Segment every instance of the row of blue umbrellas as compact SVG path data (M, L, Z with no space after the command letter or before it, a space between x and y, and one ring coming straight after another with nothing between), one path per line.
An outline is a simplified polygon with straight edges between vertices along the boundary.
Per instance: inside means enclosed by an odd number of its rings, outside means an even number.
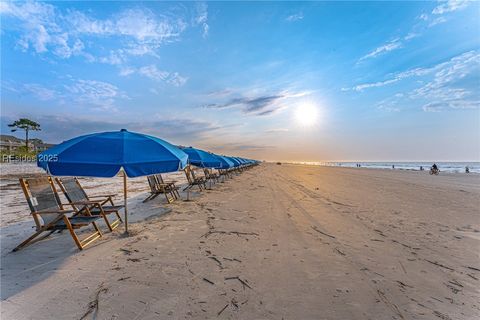
M259 161L244 158L219 155L191 147L185 148L175 146L166 141L153 136L132 132L123 129L119 131L96 133L80 136L63 142L39 154L37 158L37 165L47 171L48 174L59 176L113 177L123 170L124 185L125 229L128 233L127 188L127 177L136 177L182 170L189 164L205 168L211 168L227 170L255 164Z

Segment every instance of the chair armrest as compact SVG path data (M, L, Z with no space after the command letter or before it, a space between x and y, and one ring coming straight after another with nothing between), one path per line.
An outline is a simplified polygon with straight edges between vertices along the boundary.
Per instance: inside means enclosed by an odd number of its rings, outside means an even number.
M89 205L100 204L100 202L98 201L83 200L81 201L76 201L68 203L66 204L71 205Z
M52 210L44 209L46 210L42 210L33 212L33 213L38 214L63 214L72 213L75 211L69 210Z
M107 198L114 197L118 194L106 194L104 195L94 195L88 197L90 198Z

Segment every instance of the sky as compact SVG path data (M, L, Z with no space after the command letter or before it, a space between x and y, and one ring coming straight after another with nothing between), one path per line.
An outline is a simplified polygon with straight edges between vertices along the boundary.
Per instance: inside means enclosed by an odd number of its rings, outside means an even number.
M218 153L267 160L302 161L480 161L480 2L456 1L416 2L89 2L1 2L0 6L1 64L1 103L0 126L2 134L10 134L8 124L23 116L41 123L42 130L31 135L51 143L58 143L82 134L123 129L154 135L175 144L198 147Z

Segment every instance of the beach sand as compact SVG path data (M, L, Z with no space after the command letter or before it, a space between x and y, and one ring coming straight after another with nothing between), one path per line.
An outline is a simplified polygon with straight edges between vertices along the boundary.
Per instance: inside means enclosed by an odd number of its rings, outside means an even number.
M104 238L82 251L77 250L68 234L60 234L15 253L8 252L32 231L30 217L19 188L10 183L11 198L2 197L2 211L8 210L8 219L2 218L1 241L1 319L335 319L480 319L480 175L450 174L431 176L426 172L287 165L262 164L204 192L191 194L193 201L178 201L168 206L161 197L146 203L140 203L146 196L146 178L132 181L131 215L130 236L122 236L122 232L104 233ZM121 190L121 179L101 179L102 190ZM96 180L90 179L88 183L93 186Z

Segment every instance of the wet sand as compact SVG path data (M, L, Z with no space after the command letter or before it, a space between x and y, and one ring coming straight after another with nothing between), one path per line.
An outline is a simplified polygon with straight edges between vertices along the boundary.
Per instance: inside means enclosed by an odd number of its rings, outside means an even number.
M424 172L262 164L204 192L192 195L193 201L179 201L167 206L161 198L142 204L146 194L140 187L131 200L133 222L130 237L123 237L121 232L104 233L104 238L80 253L67 234L53 236L16 253L7 252L30 231L26 226L34 223L24 221L7 224L2 228L1 295L2 319L348 319L478 319L480 315L480 211L480 175L450 174L431 176ZM18 210L18 214L28 216L27 211Z

